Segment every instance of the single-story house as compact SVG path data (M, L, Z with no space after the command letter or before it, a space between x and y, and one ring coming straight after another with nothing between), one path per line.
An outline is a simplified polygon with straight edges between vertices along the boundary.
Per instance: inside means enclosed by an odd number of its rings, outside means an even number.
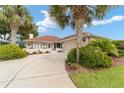
M57 51L61 50L64 51L68 51L73 48L76 47L76 34L69 36L62 38L61 38L54 36L46 35L48 36L44 36L34 37L34 39L32 35L28 36L31 37L27 40L25 40L27 50L28 49L35 49L43 51L45 50L46 51ZM90 33L82 32L82 36L81 45L83 46L87 44L88 44L88 42L96 38L98 38L98 37L93 35Z
M63 48L62 47L62 44L59 37L54 36L50 36L46 35L48 36L43 36L27 39L29 40L25 40L26 42L26 48L31 49L40 49L44 50L53 51L59 49Z
M8 44L10 42L6 40L0 38L0 46L6 44Z

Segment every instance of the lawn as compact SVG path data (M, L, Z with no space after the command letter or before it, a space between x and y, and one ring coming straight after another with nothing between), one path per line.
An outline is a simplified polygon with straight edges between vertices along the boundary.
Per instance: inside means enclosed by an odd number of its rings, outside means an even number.
M120 66L111 68L104 70L92 72L84 73L78 73L74 72L70 74L70 76L76 86L80 88L124 88L124 65L122 65Z

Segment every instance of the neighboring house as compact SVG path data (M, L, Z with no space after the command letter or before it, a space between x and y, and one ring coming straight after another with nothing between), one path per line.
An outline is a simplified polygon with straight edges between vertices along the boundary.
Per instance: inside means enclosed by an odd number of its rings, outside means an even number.
M6 40L0 38L0 46L6 44L8 44L10 42Z
M76 36L75 34L70 36L69 36L62 38L61 38L54 36L50 36L46 35L48 36L44 36L34 37L34 39L32 35L30 35L30 39L26 40L25 39L26 44L26 48L29 49L40 49L41 51L43 50L52 51L56 51L60 50L65 51L69 51L71 49L76 47ZM90 33L82 32L81 46L83 46L87 44L88 44L88 42L96 38L100 38L97 36L95 36Z

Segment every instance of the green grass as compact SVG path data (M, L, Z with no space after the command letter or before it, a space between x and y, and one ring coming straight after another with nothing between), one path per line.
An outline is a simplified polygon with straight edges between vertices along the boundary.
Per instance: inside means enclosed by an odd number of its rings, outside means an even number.
M124 65L123 65L121 66L120 66L104 70L100 71L91 72L85 73L79 73L81 74L74 72L76 73L71 73L70 75L73 81L77 87L84 88L124 88Z

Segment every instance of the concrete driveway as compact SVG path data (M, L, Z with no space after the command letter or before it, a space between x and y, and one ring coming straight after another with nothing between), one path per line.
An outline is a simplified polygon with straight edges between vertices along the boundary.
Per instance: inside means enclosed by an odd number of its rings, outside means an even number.
M9 88L7 87L20 88L44 88L42 87L51 88L73 88L75 87L71 80L70 79L65 69L65 63L66 53L51 53L49 54L43 54L31 55L23 59L14 60L3 62L0 63L0 87Z

